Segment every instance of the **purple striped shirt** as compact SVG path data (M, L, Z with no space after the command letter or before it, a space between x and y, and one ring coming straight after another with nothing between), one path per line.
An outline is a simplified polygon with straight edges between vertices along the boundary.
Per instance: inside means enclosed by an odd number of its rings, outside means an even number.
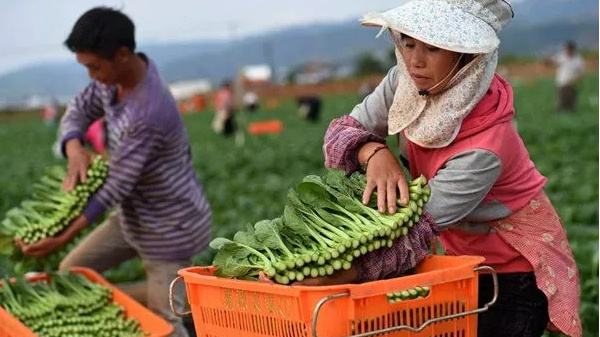
M206 248L211 237L211 209L193 168L190 147L187 134L173 97L160 77L153 62L140 54L148 63L146 78L122 102L115 102L116 88L93 81L68 105L66 113L61 122L60 135L64 149L65 142L74 138L82 139L88 126L96 119L104 117L106 121L110 154L108 178L100 190L91 197L83 213L91 223L109 208L117 207L122 220L122 230L126 239L139 253L143 258L158 260L173 260L186 259Z

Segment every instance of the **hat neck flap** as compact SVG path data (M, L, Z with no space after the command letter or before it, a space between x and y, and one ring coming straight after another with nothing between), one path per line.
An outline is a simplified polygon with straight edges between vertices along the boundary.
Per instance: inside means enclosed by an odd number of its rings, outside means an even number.
M450 79L443 90L435 94L424 96L419 95L419 91L411 77L397 46L396 48L398 83L388 117L388 131L390 135L404 131L405 136L412 142L422 147L431 148L438 148L447 146L455 139L461 126L462 121L483 97L491 84L497 64L498 56L497 50L488 54L480 54L461 69Z

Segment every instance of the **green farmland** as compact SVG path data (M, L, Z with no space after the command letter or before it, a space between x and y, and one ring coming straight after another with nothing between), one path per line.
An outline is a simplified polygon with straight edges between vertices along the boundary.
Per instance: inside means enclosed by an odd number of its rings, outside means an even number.
M247 223L254 223L260 219L277 217L281 212L286 191L306 175L323 173L322 138L330 119L349 112L357 101L356 95L325 96L323 116L319 122L312 123L299 119L293 100L283 100L278 108L271 110L262 109L246 117L248 121L277 118L282 120L285 126L283 134L255 137L245 136L244 146L238 146L234 139L215 135L210 128L212 113L200 113L186 116L185 120L192 145L194 163L214 211L213 236L230 236ZM589 76L581 86L578 112L561 116L554 111L554 89L552 81L546 80L514 85L518 127L536 165L549 180L546 190L559 212L566 226L581 274L582 302L585 336L597 336L598 315L598 76ZM0 115L0 165L3 169L0 179L3 193L0 198L0 214L16 205L31 192L31 183L41 174L44 167L62 162L53 157L50 149L56 134L56 129L47 127L33 117L7 118ZM134 279L140 275L140 265L133 263L110 272L108 276L114 281ZM197 257L196 264L210 264L211 252L207 251Z

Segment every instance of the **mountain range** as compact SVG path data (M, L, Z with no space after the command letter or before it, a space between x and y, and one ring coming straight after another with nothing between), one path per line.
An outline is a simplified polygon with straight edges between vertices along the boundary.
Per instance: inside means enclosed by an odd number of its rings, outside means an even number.
M245 65L265 63L275 66L276 74L280 77L294 66L311 61L322 61L351 66L358 55L365 52L374 52L380 55L386 55L391 46L389 39L382 37L374 39L378 29L361 27L357 19L347 21L296 26L229 41L199 41L195 42L141 45L139 50L148 54L156 63L163 77L169 82L188 79L207 78L215 83L225 78L231 77ZM501 54L523 56L543 56L556 51L565 40L574 39L581 48L598 50L598 2L594 0L524 0L513 3L515 18L500 35L502 41ZM37 64L0 76L0 103L13 103L22 102L33 95L64 98L71 96L80 90L89 81L83 68L74 61Z

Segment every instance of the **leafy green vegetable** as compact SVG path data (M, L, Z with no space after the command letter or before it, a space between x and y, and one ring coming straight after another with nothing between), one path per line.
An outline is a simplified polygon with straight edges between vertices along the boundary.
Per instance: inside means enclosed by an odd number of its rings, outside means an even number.
M61 232L76 217L80 215L89 198L103 183L108 171L108 162L96 156L88 170L88 177L87 181L76 186L74 190L68 192L62 191L62 183L65 173L63 167L57 166L48 168L45 175L40 178L38 182L33 184L33 191L30 198L21 202L20 207L14 207L7 211L5 217L0 223L0 241L4 242L0 254L4 255L15 261L13 265L13 274L21 274L34 270L52 270L72 247L74 242L43 260L37 259L23 255L20 250L14 247L14 240L20 240L27 244L31 244L48 237L54 236ZM89 232L89 228L78 236L78 240Z
M210 244L217 252L213 264L217 266L218 276L251 279L263 272L279 283L286 284L295 280L302 280L307 277L330 275L339 270L351 268L351 262L356 258L381 247L391 247L393 240L408 233L408 228L417 221L423 204L428 200L429 190L423 177L416 179L410 185L415 200L411 200L412 206L401 208L395 215L384 215L361 203L355 194L361 186L355 188L352 184L361 179L360 177L348 178L340 171L329 170L324 178L310 174L294 189L289 189L282 217L271 220L261 220L253 226L247 225L246 230L237 232L232 239L216 238ZM416 206L418 200L422 206Z
M141 337L145 335L138 321L126 318L123 308L112 302L112 295L111 290L101 285L91 282L80 275L67 273L53 273L49 283L40 282L32 284L20 278L13 282L5 279L0 281L0 307L2 307L40 337L55 337L72 336L91 337L95 336L120 337Z

